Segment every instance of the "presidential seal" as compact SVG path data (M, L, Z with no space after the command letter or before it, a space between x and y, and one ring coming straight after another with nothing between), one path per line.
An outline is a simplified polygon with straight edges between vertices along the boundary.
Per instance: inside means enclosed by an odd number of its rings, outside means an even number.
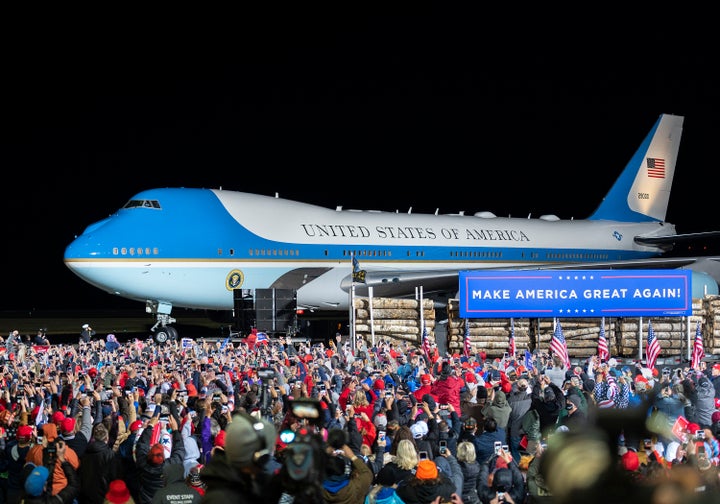
M239 270L233 270L226 276L226 288L231 291L235 289L240 288L244 282L244 277L243 273Z

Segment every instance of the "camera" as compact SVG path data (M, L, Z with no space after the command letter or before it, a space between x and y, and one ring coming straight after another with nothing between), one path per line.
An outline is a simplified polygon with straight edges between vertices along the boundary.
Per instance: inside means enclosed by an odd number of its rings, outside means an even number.
M501 453L502 448L502 444L500 441L496 441L495 443L494 441L494 451L495 455L500 455Z
M260 368L257 372L259 378L260 378L264 380L275 378L276 374L274 370L270 368Z
M440 440L439 443L439 453L441 454L445 454L447 450L447 441L443 440Z
M498 491L497 494L497 498L498 502L505 501L505 493L503 492Z

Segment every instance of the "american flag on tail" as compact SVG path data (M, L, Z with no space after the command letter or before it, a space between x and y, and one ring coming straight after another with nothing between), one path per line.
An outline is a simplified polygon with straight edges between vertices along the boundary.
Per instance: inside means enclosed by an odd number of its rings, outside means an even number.
M550 350L556 354L562 360L563 364L566 369L570 366L570 362L565 338L562 332L560 321L556 319L556 324L555 329L550 346Z
M659 343L652 327L651 320L648 324L647 344L646 351L646 367L650 369L654 369L656 360L660 353L660 348Z
M695 340L694 341L691 359L691 369L699 369L700 362L705 357L703 338L702 334L701 325L698 320L696 328Z
M601 361L605 361L609 360L610 356L605 331L605 317L602 317L599 337L598 342L598 356Z

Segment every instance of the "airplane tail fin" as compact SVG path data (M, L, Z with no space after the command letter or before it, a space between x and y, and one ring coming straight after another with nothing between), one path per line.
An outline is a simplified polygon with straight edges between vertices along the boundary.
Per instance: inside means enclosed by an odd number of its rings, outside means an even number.
M648 222L665 220L681 136L684 117L667 114L662 114L594 213L587 219L592 220L611 220L629 222Z

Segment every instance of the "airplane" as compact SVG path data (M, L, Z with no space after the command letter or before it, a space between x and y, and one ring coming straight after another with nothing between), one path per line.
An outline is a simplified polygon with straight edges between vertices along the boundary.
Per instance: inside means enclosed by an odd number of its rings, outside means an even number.
M665 221L684 117L662 113L600 204L587 219L562 220L552 214L533 218L498 217L488 211L474 214L428 214L336 209L270 196L219 189L189 188L156 188L139 192L111 216L88 226L65 250L64 263L73 273L92 285L114 295L146 303L146 311L156 316L156 339L177 338L172 308L234 310L233 289L291 289L296 291L297 308L312 311L348 311L351 291L362 297L373 286L373 295L384 297L414 297L419 287L437 302L457 295L459 272L481 268L514 269L688 268L720 278L717 258L661 258L679 241L702 238L706 234L678 235L674 225ZM355 282L353 275L353 257L365 273L364 282Z

